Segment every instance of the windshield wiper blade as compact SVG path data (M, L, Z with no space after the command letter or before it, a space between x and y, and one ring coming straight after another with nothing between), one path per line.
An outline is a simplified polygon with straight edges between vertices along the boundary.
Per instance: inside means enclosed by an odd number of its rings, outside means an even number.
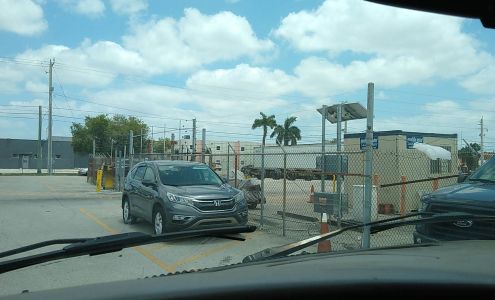
M269 248L245 257L243 263L263 260L282 257L286 256L330 238L337 236L347 231L358 228L369 226L372 234L393 228L410 225L430 223L438 223L455 221L460 220L486 219L487 220L495 220L495 216L476 215L464 213L459 213L455 212L451 213L440 213L436 214L430 213L420 212L373 222L348 226L328 233L322 234L297 242L275 247ZM406 219L420 216L427 216L425 217L412 220L401 221L402 219Z
M58 244L70 244L61 249L9 260L0 262L0 274L14 270L55 260L87 255L97 255L119 251L125 248L161 242L172 241L196 237L211 236L240 240L240 238L228 236L232 234L255 232L256 226L249 225L220 228L195 230L179 232L167 233L159 235L151 235L139 232L134 232L111 235L87 239L71 239L55 240L38 243L15 249L0 253L0 257L5 257L48 246Z
M469 179L469 181L477 181L485 183L495 183L495 180L486 179L480 178L472 178L474 179Z

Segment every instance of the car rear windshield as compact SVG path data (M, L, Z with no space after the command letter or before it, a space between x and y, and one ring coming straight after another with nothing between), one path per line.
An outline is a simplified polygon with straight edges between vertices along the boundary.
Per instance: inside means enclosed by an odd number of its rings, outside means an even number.
M179 186L202 185L222 185L223 183L219 176L207 166L179 166L163 165L158 167L160 180L165 185Z

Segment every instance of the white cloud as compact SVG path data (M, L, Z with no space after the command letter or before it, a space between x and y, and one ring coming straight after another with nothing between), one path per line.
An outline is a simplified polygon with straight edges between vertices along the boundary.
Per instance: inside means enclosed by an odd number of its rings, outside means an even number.
M56 79L61 81L64 84L72 84L82 86L104 86L110 83L119 74L136 74L147 68L146 62L136 53L125 49L118 44L107 41L102 41L94 43L86 39L79 47L71 48L61 45L47 45L35 50L28 50L17 56L19 59L40 60L46 60L53 57L56 58L55 69ZM34 75L30 74L31 70L25 69L25 78L37 77Z
M132 15L144 10L146 10L148 6L148 4L147 0L111 0L110 3L113 11L114 11L119 14L126 15Z
M268 99L280 96L294 91L293 82L294 78L279 70L272 70L267 68L253 67L246 64L241 64L232 69L200 70L189 77L186 83L187 87L197 91L201 91L213 95L223 95L229 97L235 97L251 99Z
M294 71L297 78L297 88L303 93L309 96L319 98L339 93L353 91L358 89L365 88L368 82L373 82L378 85L384 87L396 87L408 83L418 83L430 77L430 69L428 65L421 61L411 57L402 57L395 60L387 60L383 58L376 58L365 61L354 61L346 65L335 63L323 58L311 57L301 61Z
M47 83L43 83L39 81L32 81L30 80L25 83L25 90L29 92L36 93L48 92L48 87Z
M473 73L494 60L493 56L480 50L478 41L462 31L462 19L458 18L388 7L363 1L328 0L315 10L292 13L283 19L279 28L273 31L273 35L286 40L296 49L304 52L327 53L329 58L309 58L302 61L295 71L301 78L303 88L307 94L321 96L337 90L351 90L364 85L370 80L385 86L398 86L404 84L415 84L430 83L437 78L456 79ZM333 62L333 59L344 53L363 54L371 58L355 60L345 65Z
M132 34L123 37L124 45L128 48L141 54L146 60L153 62L152 67L155 72L169 72L176 71L183 72L195 69L203 65L217 61L230 61L242 57L256 57L274 49L274 45L271 41L258 39L247 20L230 12L221 12L214 15L204 15L196 9L190 8L184 11L185 15L179 20L167 18L133 26Z
M482 69L477 73L469 77L460 84L465 88L474 93L481 94L495 94L495 66L492 65Z
M6 31L15 33L21 35L33 35L40 34L48 28L47 22L44 18L41 6L34 2L29 0L0 0L0 31Z
M273 45L269 40L257 40L249 24L244 18L225 12L210 16L203 15L195 9L187 9L183 18L177 21L169 18L141 25L136 28L131 35L124 36L124 45L111 41L99 41L93 42L89 39L83 40L79 46L71 48L64 45L45 45L40 48L26 50L15 58L23 60L36 60L47 61L51 58L55 58L55 79L64 84L69 84L84 87L101 87L110 84L118 76L136 75L144 77L179 71L190 71L203 65L217 61L233 60L242 57L252 57L254 61L260 53L271 50ZM46 75L42 72L33 72L32 67L21 66L15 69L3 67L4 71L0 76L6 79L1 83L3 90L14 91L17 83L23 81L25 86L27 81L38 82Z
M105 3L101 0L58 0L59 4L60 3L68 9L76 13L90 17L94 18L103 16L105 9Z

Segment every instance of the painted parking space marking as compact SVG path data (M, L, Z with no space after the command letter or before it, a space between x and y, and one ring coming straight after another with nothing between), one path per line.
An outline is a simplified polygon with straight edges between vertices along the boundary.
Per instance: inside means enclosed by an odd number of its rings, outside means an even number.
M153 263L158 266L162 269L167 272L175 272L177 267L169 265L161 260L155 256L149 251L140 246L132 247L133 249L142 255ZM106 231L112 234L117 234L121 232L111 227L105 223L93 214L83 208L80 208L80 211L83 215Z

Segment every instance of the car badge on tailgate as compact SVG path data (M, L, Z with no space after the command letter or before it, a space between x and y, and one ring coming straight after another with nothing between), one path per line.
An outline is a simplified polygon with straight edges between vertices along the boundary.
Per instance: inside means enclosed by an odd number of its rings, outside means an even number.
M469 220L458 220L460 221L453 222L453 226L454 225L461 228L468 228L472 226L473 225L473 221Z
M214 206L217 207L221 206L221 200L213 200Z

